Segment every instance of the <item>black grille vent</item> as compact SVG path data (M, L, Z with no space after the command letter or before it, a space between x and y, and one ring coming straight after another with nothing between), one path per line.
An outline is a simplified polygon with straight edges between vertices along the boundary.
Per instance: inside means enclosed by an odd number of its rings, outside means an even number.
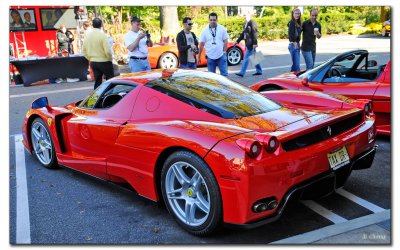
M318 143L329 138L333 137L346 131L358 125L362 122L363 118L363 112L354 116L348 118L344 120L338 122L334 124L331 124L320 129L301 136L288 141L283 143L282 144L283 150L290 151L302 148L311 145Z

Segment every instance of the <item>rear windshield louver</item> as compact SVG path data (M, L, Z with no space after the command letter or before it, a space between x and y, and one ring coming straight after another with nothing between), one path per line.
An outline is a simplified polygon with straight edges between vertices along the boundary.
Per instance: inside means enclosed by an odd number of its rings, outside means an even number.
M283 150L290 151L302 148L311 145L318 143L327 139L333 137L353 128L361 123L362 121L363 114L361 113L343 120L333 124L331 124L320 129L282 143Z

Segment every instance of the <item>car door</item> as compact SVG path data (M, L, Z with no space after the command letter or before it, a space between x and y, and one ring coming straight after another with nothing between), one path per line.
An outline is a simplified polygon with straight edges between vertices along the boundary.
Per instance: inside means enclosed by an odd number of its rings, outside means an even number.
M134 91L136 85L127 83L109 82L103 84L77 106L72 111L72 116L66 124L64 131L69 154L63 160L64 164L70 167L78 170L104 179L108 179L106 171L107 158L114 145L120 129L126 122L130 118L135 98Z

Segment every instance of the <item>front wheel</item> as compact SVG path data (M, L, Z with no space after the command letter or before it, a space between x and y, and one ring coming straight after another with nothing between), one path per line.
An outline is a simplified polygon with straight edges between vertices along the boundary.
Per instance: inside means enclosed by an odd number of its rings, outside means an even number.
M167 53L162 54L159 59L158 67L163 69L176 68L177 68L178 64L178 59L174 54L170 52L165 52Z
M220 227L222 220L222 200L217 182L211 170L203 160L192 152L184 151L178 151L169 156L164 164L161 175L161 188L164 201L170 213L181 227L195 235L202 236L210 234Z
M36 118L33 122L31 126L31 130L30 130L33 153L38 160L39 160L42 165L49 169L58 167L55 150L54 144L52 139L48 128L45 122L40 118Z
M228 64L232 66L237 65L239 64L242 58L242 53L241 49L235 46L228 49L227 54L227 58Z

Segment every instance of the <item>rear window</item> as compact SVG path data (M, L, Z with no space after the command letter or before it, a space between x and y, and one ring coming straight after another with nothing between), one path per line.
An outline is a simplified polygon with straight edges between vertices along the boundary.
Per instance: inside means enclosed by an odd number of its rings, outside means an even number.
M222 76L210 73L197 71L179 71L170 76L149 82L146 86L166 94L174 98L205 111L224 118L237 118L257 115L281 108L280 105L268 99L262 95L238 83L232 81Z

